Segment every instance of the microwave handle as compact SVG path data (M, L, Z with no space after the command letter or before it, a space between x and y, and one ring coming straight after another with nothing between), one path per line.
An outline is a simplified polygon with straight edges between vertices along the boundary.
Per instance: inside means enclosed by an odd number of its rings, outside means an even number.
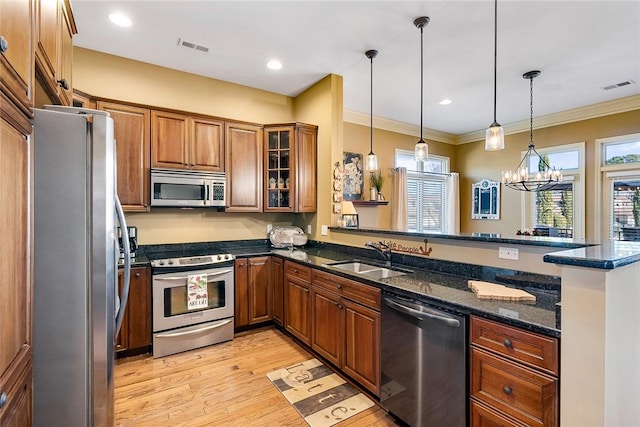
M209 181L205 181L204 184L205 190L204 205L206 206L211 205L211 193L212 195L211 186L211 182Z

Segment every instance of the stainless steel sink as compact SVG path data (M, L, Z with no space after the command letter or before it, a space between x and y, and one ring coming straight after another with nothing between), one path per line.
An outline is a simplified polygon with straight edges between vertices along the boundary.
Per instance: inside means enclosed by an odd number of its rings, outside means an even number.
M375 280L376 279L388 278L407 274L406 272L395 270L384 268L379 268L377 269L371 270L359 273L361 274Z
M393 277L407 274L407 271L403 271L360 262L358 261L339 261L341 262L328 263L324 265L348 272L358 274L374 280Z
M325 265L342 270L350 272L358 273L362 274L373 270L380 269L379 266L367 264L355 261L350 261L346 262L330 263Z

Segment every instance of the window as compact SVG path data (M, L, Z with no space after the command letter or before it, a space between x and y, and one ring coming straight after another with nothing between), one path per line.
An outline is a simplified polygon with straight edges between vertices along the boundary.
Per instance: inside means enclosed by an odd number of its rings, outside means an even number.
M536 229L540 234L555 237L584 237L584 222L583 209L584 191L583 187L584 177L584 143L579 143L559 146L547 149L538 149L539 153L550 166L563 171L563 181L550 190L531 193L525 202L529 217L525 222L524 228ZM538 170L539 157L535 157L528 166L532 170Z
M449 171L449 158L432 155L424 162L416 162L414 158L414 152L397 149L395 153L395 167L407 167L408 211L408 231L423 232L446 232L447 205L446 175Z
M600 157L600 166L602 194L602 220L603 230L598 230L606 239L623 240L640 240L640 133L596 140L598 147L597 153Z

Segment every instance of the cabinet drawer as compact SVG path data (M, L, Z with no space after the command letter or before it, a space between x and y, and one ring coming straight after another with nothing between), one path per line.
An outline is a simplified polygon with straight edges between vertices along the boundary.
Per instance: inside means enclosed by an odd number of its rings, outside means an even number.
M310 283L311 275L311 271L310 267L303 266L299 264L288 261L285 261L285 275L297 278L305 281Z
M471 402L471 427L525 427L525 425L513 420L507 418L503 415L473 400Z
M556 426L558 416L557 412L558 402L558 384L556 379L490 354L480 349L472 348L471 361L472 366L471 391L471 397L476 399L511 416L528 425L535 426Z
M332 274L317 270L312 270L312 283L327 290L338 293L344 297L379 311L381 307L381 293L380 289Z
M471 344L499 353L504 356L523 363L546 371L558 377L558 339L548 337L472 316L471 321Z

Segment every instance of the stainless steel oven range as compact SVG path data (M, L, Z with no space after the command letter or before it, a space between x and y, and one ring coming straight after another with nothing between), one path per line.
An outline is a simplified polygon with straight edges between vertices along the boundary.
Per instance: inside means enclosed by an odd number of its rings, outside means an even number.
M152 270L153 330L153 357L161 357L233 339L234 327L234 256L230 254L215 254L198 256L155 260L151 261Z

